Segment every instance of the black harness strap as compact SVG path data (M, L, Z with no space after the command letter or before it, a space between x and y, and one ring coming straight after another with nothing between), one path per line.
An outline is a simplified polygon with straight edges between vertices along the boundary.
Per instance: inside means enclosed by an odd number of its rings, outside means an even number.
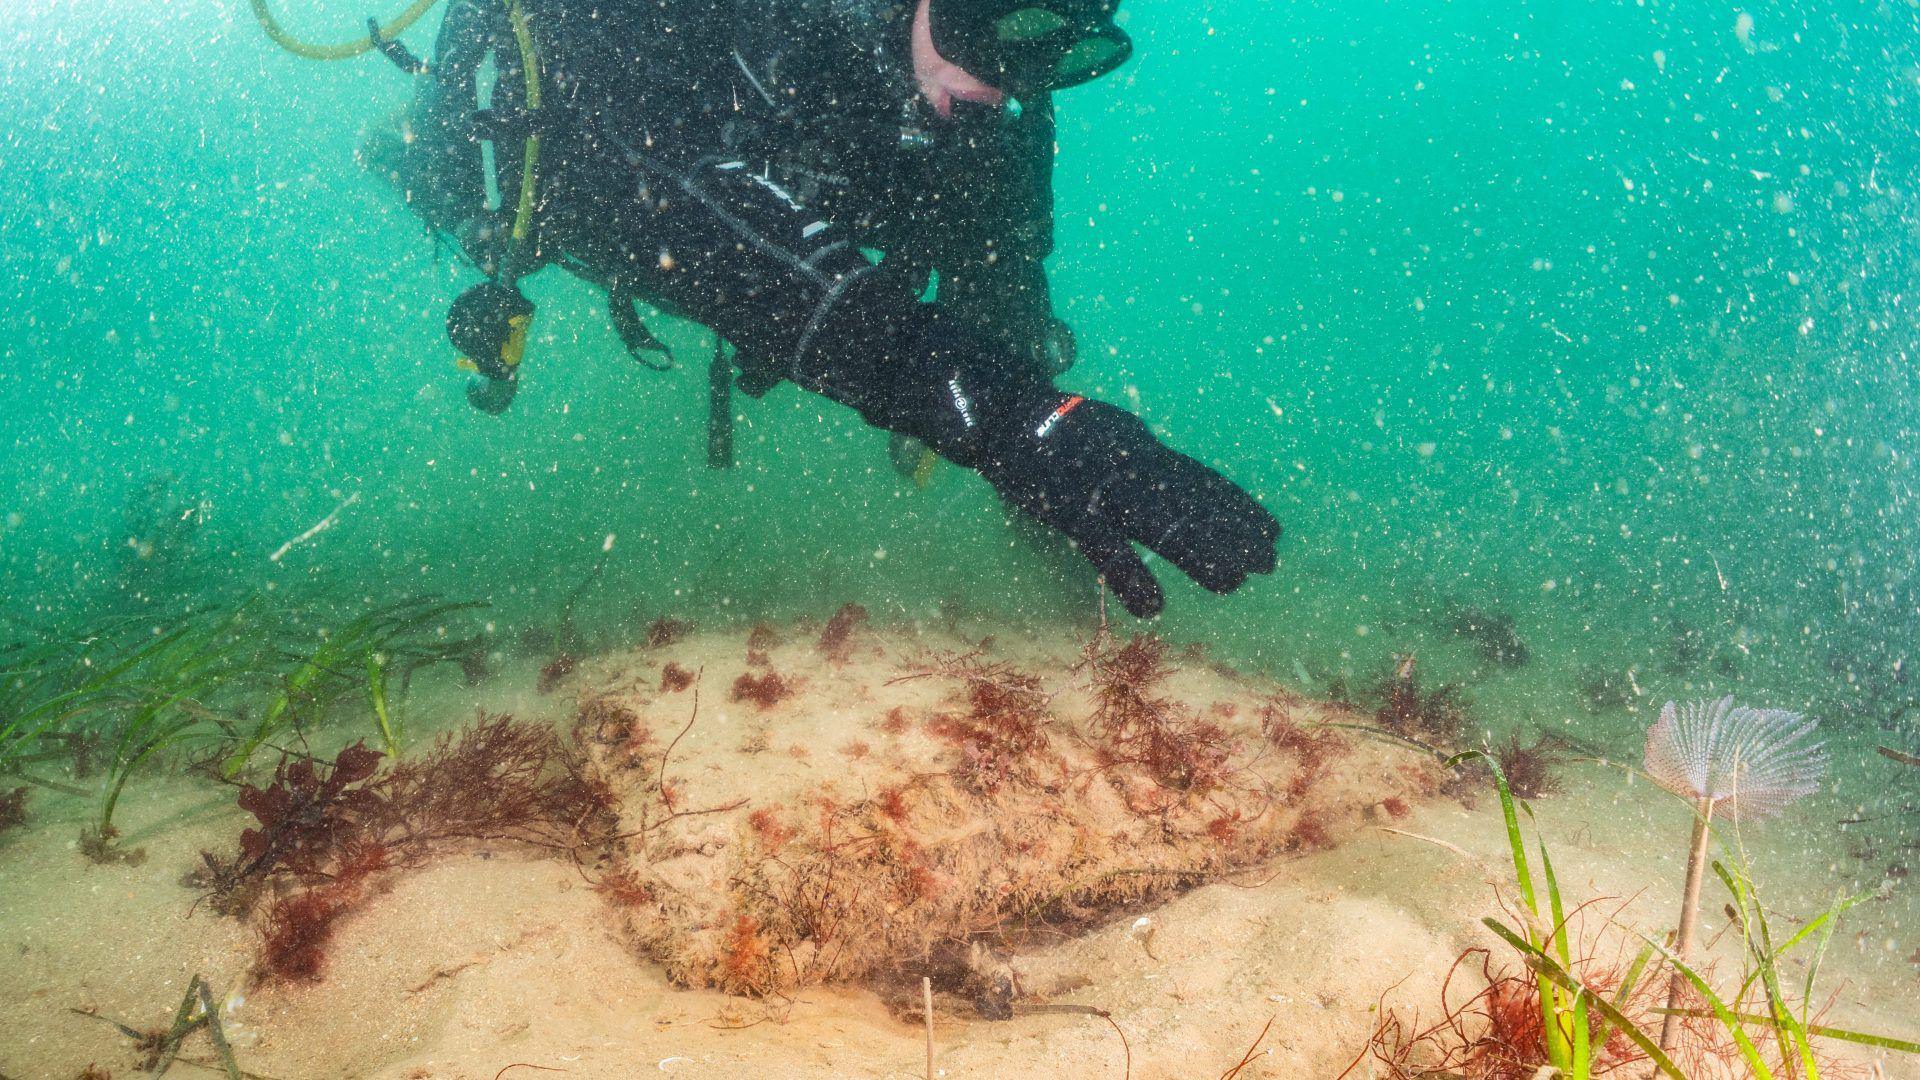
M714 350L709 369L709 401L707 443L709 468L729 469L734 463L733 408L731 393L734 365L727 355L725 341L716 332Z
M655 371L669 371L675 369L670 349L655 336L640 317L635 307L640 298L638 293L616 281L608 287L608 308L610 320L623 345L632 357L643 365Z
M368 36L373 48L402 71L411 75L424 74L428 69L428 65L399 41L385 36L375 18L367 17Z

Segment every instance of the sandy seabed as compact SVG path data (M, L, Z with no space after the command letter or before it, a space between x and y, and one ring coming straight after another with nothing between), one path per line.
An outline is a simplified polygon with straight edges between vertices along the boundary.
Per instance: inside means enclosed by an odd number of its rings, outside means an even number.
M0 1076L18 1079L135 1074L135 1049L103 1016L139 1029L164 1028L194 973L223 992L225 1028L247 1072L275 1078L708 1077L923 1077L926 1065L917 973L935 974L934 1072L941 1077L1221 1077L1265 1035L1239 1077L1336 1078L1359 1057L1386 1007L1431 1018L1453 960L1469 946L1499 946L1478 920L1501 912L1494 884L1510 876L1497 802L1446 796L1420 754L1346 733L1322 763L1272 733L1366 718L1190 656L1173 655L1160 700L1178 704L1180 729L1225 753L1202 783L1095 736L1100 704L1077 643L866 628L823 652L819 624L703 635L586 660L545 696L524 668L475 690L432 687L406 706L457 725L481 707L578 727L621 810L620 850L584 861L507 843L468 843L422 868L389 874L338 926L319 982L259 979L259 929L211 912L183 882L205 850L229 851L246 823L229 790L183 776L153 776L129 796L121 818L144 863L91 865L75 847L88 803L36 791L27 825L0 838ZM1688 821L1683 805L1614 769L1569 766L1563 792L1534 804L1568 897L1630 900L1621 919L1652 931L1675 918ZM1823 969L1831 1024L1910 1037L1920 1028L1920 933L1911 889L1898 887L1849 914ZM1745 836L1771 904L1788 920L1817 914L1856 867L1833 845L1806 842L1813 807ZM979 697L1011 689L1038 711L1039 744L998 758L966 722ZM832 933L790 917L803 888L831 891ZM1920 1077L1918 1060L1858 1053L1859 1076ZM792 691L763 705L752 688L772 672ZM616 871L632 883L623 901L594 886ZM1720 936L1718 962L1738 966L1734 943ZM1705 935L1725 926L1713 899ZM1911 783L1889 762L1887 784Z

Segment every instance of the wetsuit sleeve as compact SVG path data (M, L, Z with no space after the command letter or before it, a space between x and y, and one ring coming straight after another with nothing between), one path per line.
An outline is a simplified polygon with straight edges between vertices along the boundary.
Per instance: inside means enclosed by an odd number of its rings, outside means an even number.
M940 275L939 301L1021 359L1041 360L1054 330L1054 316L1044 263L1053 250L1053 150L1055 130L1051 99L1042 97L1028 103L1016 120L997 111L971 117L968 129L941 140L931 174L943 187L932 204L941 210L932 260Z
M682 165L658 157L643 145L622 142L634 198L607 206L613 215L592 231L613 243L592 256L606 274L709 325L762 368L760 384L783 378L852 408L872 425L920 439L943 456L977 471L1013 505L1072 538L1136 615L1159 611L1161 591L1132 545L1145 544L1210 590L1231 591L1253 574L1272 571L1278 526L1263 508L1214 470L1161 444L1137 418L1109 405L1062 393L1030 367L1008 362L1000 349L933 303L920 303L896 274L884 273L863 254L845 227L815 215L778 184L739 160L709 158Z

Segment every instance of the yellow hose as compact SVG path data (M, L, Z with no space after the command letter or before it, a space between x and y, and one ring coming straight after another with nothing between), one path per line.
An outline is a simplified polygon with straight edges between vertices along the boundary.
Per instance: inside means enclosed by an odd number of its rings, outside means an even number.
M301 40L290 33L280 24L268 7L266 0L249 0L252 11L268 37L289 52L307 59L326 61L346 60L360 55L373 48L374 42L370 37L363 36L357 39L333 44L317 44ZM391 21L380 24L380 37L389 39L403 32L435 6L440 0L414 0L408 7Z
M536 170L541 141L538 132L537 115L541 107L541 88L537 54L528 22L518 0L510 0L508 12L513 32L521 54L526 83L526 105L529 116L534 118L534 125L525 142L522 176L512 238L516 247L525 242L529 233L534 210Z
M330 61L350 59L371 50L375 43L371 37L330 44L316 44L296 38L282 26L267 5L267 0L249 0L252 11L269 39L294 55L313 60ZM519 0L508 0L508 15L521 56L526 83L526 106L529 114L537 114L541 106L541 88L538 55L529 24ZM540 143L537 127L525 140L522 175L512 237L515 246L525 243L530 233L535 206L535 185ZM440 0L415 0L396 17L378 26L381 39L391 39L406 30L435 6Z

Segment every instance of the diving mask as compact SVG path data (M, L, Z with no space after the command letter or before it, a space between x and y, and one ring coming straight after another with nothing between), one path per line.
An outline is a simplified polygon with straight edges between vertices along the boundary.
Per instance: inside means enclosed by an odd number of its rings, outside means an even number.
M930 0L928 12L932 41L940 55L990 85L1017 95L1059 90L1085 83L1117 68L1132 55L1132 39L1112 21L1120 0Z

